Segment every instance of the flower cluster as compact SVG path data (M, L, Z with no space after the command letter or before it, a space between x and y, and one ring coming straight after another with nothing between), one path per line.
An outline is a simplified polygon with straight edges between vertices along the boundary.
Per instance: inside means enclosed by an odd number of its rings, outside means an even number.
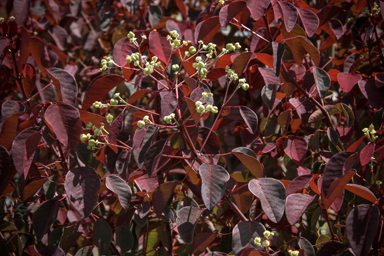
M193 67L196 68L199 76L204 79L206 76L208 72L207 65L206 63L202 61L202 57L199 56L195 58L196 63L193 63Z
M100 62L100 63L102 67L100 68L100 72L104 71L108 69L108 65L117 65L114 61L114 60L107 56L105 56Z
M147 61L146 56L144 56L139 53L134 53L130 55L127 55L126 58L126 62L129 63L133 62L134 66L141 68L143 71L144 75L150 75L156 67L161 67L161 63L162 62L158 61L158 57L154 56L152 57L151 61ZM143 67L142 64L142 63L144 63Z
M246 79L244 78L240 79L239 80L239 85L237 86L241 87L244 91L247 91L249 88L250 87L248 83L246 83Z
M292 256L298 256L299 255L299 251L297 250L288 250L289 255Z
M227 73L226 77L229 78L232 82L232 80L234 81L238 80L238 75L236 74L234 70L230 69L230 67L228 66L226 66L225 70Z
M93 139L103 135L103 132L107 134L109 134L107 130L105 130L104 125L104 123L100 123L100 128L98 128L91 122L89 122L86 126L86 128L91 129L93 129L93 135L92 135L89 133L80 135L80 139L83 143L84 142L88 141L88 144L87 149L92 150L96 149L96 147L100 145L104 145L104 143L99 141L98 139ZM107 120L108 122L108 118L107 116Z
M141 129L142 128L147 124L145 123L153 124L151 120L150 120L148 115L147 115L142 118L144 119L137 122L137 126Z
M164 121L168 124L170 124L173 118L174 119L175 119L176 122L175 115L176 114L172 113L169 115L164 117Z
M255 237L254 241L255 245L262 247L265 247L267 249L270 245L270 239L272 239L274 235L274 233L267 230L263 232L264 239L262 242L260 237Z
M378 137L376 134L376 129L375 131L374 127L372 123L369 127L370 128L365 128L361 131L363 131L365 136L367 136L367 137L372 139L372 141L374 141L379 138Z
M209 111L215 114L218 113L218 108L215 106L213 106L209 104L205 107L204 107L202 102L201 101L197 101L195 104L196 108L196 112L201 113L205 113L203 112Z

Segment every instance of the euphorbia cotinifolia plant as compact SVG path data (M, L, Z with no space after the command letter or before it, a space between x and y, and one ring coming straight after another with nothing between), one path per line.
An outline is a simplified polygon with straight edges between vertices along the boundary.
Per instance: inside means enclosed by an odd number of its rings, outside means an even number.
M0 113L0 255L291 255L384 255L383 208L384 197L383 180L384 139L382 134L384 95L384 3L377 0L247 0L208 1L194 0L127 0L73 1L1 0L0 5Z

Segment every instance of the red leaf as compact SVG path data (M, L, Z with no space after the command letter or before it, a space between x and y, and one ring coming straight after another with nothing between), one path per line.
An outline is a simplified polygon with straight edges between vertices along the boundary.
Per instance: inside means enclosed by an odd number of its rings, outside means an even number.
M289 33L293 29L297 21L298 16L298 12L295 6L289 2L279 1L278 2L283 17L286 29Z
M363 186L356 184L346 184L345 189L373 203L377 204L378 202L378 201L375 195L367 188Z
M280 84L280 80L278 76L276 76L275 71L273 69L269 68L263 68L259 67L259 70L265 82L265 84L273 84L278 85Z
M43 237L45 233L52 218L56 215L58 208L60 202L56 199L52 199L54 200L49 200L42 203L34 213L33 216L32 220L33 228L35 232L35 236L39 242Z
M384 102L383 100L384 96L384 87L378 88L377 88L375 84L375 80L371 79L367 80L362 80L358 82L359 87L363 95L367 98L369 102L375 109L379 109L383 106Z
M67 71L60 68L53 67L47 69L48 74L50 75L54 85L59 92L60 92L62 100L66 103L71 105L75 105L77 97L78 91L78 86L74 76Z
M83 218L88 217L92 212L95 206L97 205L101 182L97 173L93 168L89 167L81 167L79 168L75 168L69 171L66 176L64 187L67 194L68 198L72 205Z
M149 50L152 54L156 56L162 61L166 64L168 64L168 61L170 56L172 52L172 48L169 41L167 41L166 36L157 31L152 31L149 35Z
M233 149L232 152L246 167L254 176L255 178L259 178L263 177L263 167L261 163L257 160L256 155L251 149L244 147L240 147Z
M219 16L215 16L207 19L201 22L196 26L194 34L195 41L196 45L198 41L201 40L205 43L203 44L208 44L215 34L219 31L220 27Z
M198 207L186 206L180 209L178 216L176 220L176 225L181 238L185 243L192 243L193 239L194 232L197 222L201 215L206 209L201 209L201 211Z
M48 30L49 34L51 35L57 46L61 51L64 51L66 47L67 43L68 37L67 31L62 27L57 25L54 25L51 30Z
M122 76L115 74L107 74L98 77L92 81L89 85L87 89L86 95L84 100L82 109L86 110L87 109L96 101L100 100L112 89L125 80Z
M13 7L15 19L19 26L23 26L28 14L30 10L31 1L29 0L14 0L13 3Z
M138 52L138 50L136 46L132 43L129 41L131 40L126 37L124 37L116 42L113 49L113 58L116 63L121 66L124 66L126 63L126 56Z
M323 205L327 210L331 205L332 203L336 203L335 199L336 201L340 196L340 202L337 203L341 205L336 205L338 209L334 209L339 212L344 196L344 189L345 185L349 182L356 173L352 171L348 171L348 173L341 178L334 180L329 188L327 195L327 196L322 198L323 204Z
M152 195L152 203L155 211L158 218L161 218L163 211L169 200L172 195L173 195L175 187L177 186L178 182L166 182L157 187L154 191Z
M34 127L22 131L18 134L13 142L12 147L12 158L16 169L20 176L24 175L24 179L26 179L28 173L31 166L34 154L37 148L38 143L40 139L40 133L38 129ZM28 139L32 136L32 137L28 144L27 143Z
M361 75L348 73L340 73L337 75L337 79L340 85L344 92L350 92L356 84L362 80L362 79Z
M298 136L294 136L290 135L287 139L284 140L283 145L284 152L299 166L301 166L305 158L306 153L308 148L308 144L306 140L303 138Z
M184 19L187 19L188 15L187 14L187 9L184 1L182 0L175 0L176 5L179 10L183 16Z
M375 77L375 84L377 88L380 88L384 86L384 74L382 73L378 73Z
M44 117L45 120L55 134L59 141L67 148L74 149L77 145L79 141L82 125L81 126L80 114L78 110L74 107L70 105L63 103L57 103L49 106L46 110Z
M362 166L364 166L370 163L371 159L373 156L375 149L375 143L373 143L371 142L362 149L360 153L360 162Z
M286 191L285 187L282 182L276 179L270 178L261 178L257 179L254 179L250 181L248 185L249 189L254 195L260 199L262 208L265 213L272 222L277 223L280 221L283 216L284 212L286 197Z
M302 175L295 178L291 181L287 188L287 194L289 195L298 192L303 189L309 187L311 180L312 182L313 176L312 174L308 174L306 175Z
M297 9L299 14L306 32L307 32L308 37L312 37L315 33L317 30L319 26L319 19L317 15L312 11L308 9L298 8Z
M105 117L98 114L96 114L89 112L85 110L79 110L81 121L87 124L90 122L92 122L96 127L100 127L102 122L103 124L104 122L105 129L108 130L109 130L109 125L107 122Z
M315 199L316 195L310 196L312 195L295 193L288 196L287 195L285 209L286 215L288 222L292 225L294 225L303 214L311 202Z
M262 250L262 248L256 245L254 241L255 237L264 237L263 232L264 234L265 228L261 223L260 223L256 221L242 221L235 226L232 231L233 246L233 250L236 255L240 255L239 253L244 249L248 247L253 247L253 249L258 248L256 249Z
M242 1L236 1L238 2L233 2L229 4L222 7L219 13L219 18L220 24L221 26L225 26L235 17L242 12L245 7L246 9L246 2Z
M240 113L244 121L247 125L248 127L248 131L252 134L253 134L257 131L258 127L258 118L254 111L249 108L245 106L241 106L239 107Z
M333 18L328 21L329 26L334 34L335 34L336 39L339 40L344 34L344 28L342 24L339 19Z
M128 210L130 203L132 195L132 193L131 189L125 181L117 175L113 174L106 176L105 183L107 188L116 194L117 194L120 203L122 207L126 210Z
M46 68L51 66L50 59L46 45L42 40L35 37L31 37L29 44L29 48L36 63L44 76L47 74Z
M233 62L232 69L236 72L239 77L245 72L248 67L249 63L253 60L256 59L256 55L254 53L250 52L245 52L243 53L242 53L235 58Z
M202 179L202 189L201 187L203 201L208 210L212 210L215 205L220 201L224 194L227 182L230 177L229 173L222 167L218 165L203 163L199 169L199 173Z
M199 233L194 237L192 246L193 254L194 255L201 255L216 237L218 231L214 231L213 233ZM210 255L215 256L216 255L213 251L211 255Z
M19 71L22 70L23 70L23 66L27 61L30 55L30 51L29 47L30 37L28 30L24 27L21 27L20 49L20 55L17 63ZM0 48L1 50L1 46Z
M270 0L248 0L247 2L247 6L250 12L251 12L252 18L256 21L260 19L265 14L270 3Z
M160 92L161 102L161 116L164 117L169 115L172 113L173 113L177 106L177 99L173 92L172 91L169 91L165 92Z

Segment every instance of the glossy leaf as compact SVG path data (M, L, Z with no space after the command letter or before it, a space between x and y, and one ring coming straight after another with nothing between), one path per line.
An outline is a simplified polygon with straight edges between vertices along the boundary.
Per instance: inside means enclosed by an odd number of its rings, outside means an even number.
M70 105L63 103L51 104L46 110L44 117L46 122L52 129L59 141L66 147L73 149L76 147L80 139L81 127L80 113L76 108Z
M276 76L279 76L281 67L282 58L285 52L285 45L281 43L272 42L273 52L273 67L275 71Z
M288 196L287 195L285 209L287 219L290 224L293 225L296 223L306 210L310 203L315 199L316 195L310 196L312 195L295 193Z
M308 53L315 64L317 67L320 63L320 53L316 46L314 46L312 42L307 38L302 36L298 36L298 38L301 44L304 48L307 53Z
M20 132L17 136L13 142L12 147L12 158L16 169L18 173L26 179L29 171L39 142L41 137L40 132L37 128L33 127Z
M301 8L297 8L299 15L301 19L306 32L308 36L308 37L312 37L315 33L319 26L320 21L319 20L318 16L312 11L308 9Z
M355 255L368 255L369 252L374 240L376 232L380 224L380 211L378 207L364 204L356 206L349 214L346 223L346 232L348 240L353 251Z
M141 129L137 129L133 138L134 148L133 147L133 152L134 158L138 166L141 168L144 166L145 156L146 152L152 144L152 140L155 135L157 131L157 127L151 126L145 126L145 127Z
M313 68L313 73L315 81L316 86L320 96L323 98L324 98L331 85L331 80L327 72L322 69L318 67L314 67L316 68Z
M258 118L254 111L249 108L245 106L240 106L239 108L241 116L248 127L248 131L252 134L254 134L258 128Z
M362 166L364 166L370 163L372 159L375 149L375 143L372 142L368 144L361 150L360 155L360 162Z
M144 158L144 165L150 178L155 172L169 161L169 158L163 158L161 155L162 153L167 140L159 140L151 145L145 153ZM160 161L163 160L165 161Z
M288 32L291 32L295 25L297 21L298 16L298 12L295 6L292 4L288 2L279 1L278 4L279 7L281 11L284 21L285 27Z
M324 206L327 210L331 205L332 203L340 197L341 198L341 202L344 197L344 189L345 185L349 182L356 173L352 171L347 171L349 172L342 177L343 178L336 179L333 181L328 191L327 197L323 198L322 197ZM335 209L338 211L340 209ZM338 208L337 205L334 205ZM339 203L338 201L337 204Z
M242 221L235 226L232 232L232 246L234 253L238 254L241 250L250 246L255 247L259 249L262 249L256 245L254 241L256 237L260 237L261 238L265 236L263 234L266 229L265 228L261 223L254 221Z
M234 2L224 6L220 9L219 16L220 25L222 26L226 26L232 19L242 12L245 7L246 9L246 2L244 1L237 1L239 2Z
M112 234L113 236L112 230L109 224L103 218L99 218L95 223L93 227L92 238L93 242L96 247L98 247L99 251L100 254L104 254L107 250L108 249L112 239Z
M81 167L79 168L75 168L69 171L66 176L64 187L67 193L69 200L74 208L75 208L82 218L88 217L92 212L95 206L97 205L101 182L97 173L93 168L89 167Z
M250 181L248 185L249 189L255 196L259 198L261 202L262 208L265 213L272 222L276 223L280 221L284 213L285 204L286 196L286 191L285 187L281 181L271 178L260 178L258 179L254 179Z
M106 177L106 187L113 192L117 194L120 204L126 211L129 207L132 195L132 192L130 186L120 177L116 175L112 174L107 176Z
M359 87L361 91L364 96L374 108L379 109L384 105L384 101L382 100L384 96L384 87L379 87L381 88L376 87L375 80L371 79L367 79L369 80L362 80L358 82Z
M287 188L287 194L289 195L298 192L303 189L309 187L310 183L313 179L313 175L312 174L308 174L306 175L301 175L297 177L294 178L289 184Z
M275 99L276 99L277 87L275 84L267 84L262 88L261 93L262 99L264 103L268 108L268 109L273 110Z
M23 26L26 19L28 15L31 3L31 1L29 0L14 0L13 2L13 6L15 21L21 26Z
M268 7L270 3L270 0L248 0L247 3L248 8L251 13L252 17L255 21L259 20L265 14Z
M78 91L78 86L74 76L67 71L60 68L52 67L53 68L48 68L47 71L53 81L53 83L57 90L58 91L60 92L62 100L66 103L71 105L75 105L77 97Z
M200 40L201 40L205 43L203 44L208 44L215 34L219 31L220 27L220 25L219 16L213 16L201 22L196 25L194 34L195 42L196 43Z
M107 74L98 77L95 79L89 84L87 89L85 98L83 102L83 107L81 108L85 110L87 109L96 101L100 101L109 91L124 81L124 79L121 75L113 74Z
M287 139L284 140L283 145L284 152L299 166L301 166L305 158L306 153L308 148L308 144L306 140L303 138L298 136L294 136L290 135Z
M59 204L59 200L53 199L51 200L45 201L45 202L41 204L35 212L34 212L32 220L33 226L35 233L36 238L40 240L42 239L48 227L50 222L57 212Z
M149 50L155 55L162 61L166 64L168 64L168 60L171 54L172 48L169 42L164 35L159 32L155 31L152 31L149 35L148 40L149 38Z
M300 26L296 24L294 28L290 32L288 32L284 25L281 29L281 32L287 44L291 50L294 59L297 65L301 65L304 57L305 51L305 49L302 43L298 37L299 36L307 37L306 33Z
M206 209L200 209L197 207L187 206L180 208L176 221L176 225L181 238L184 242L188 244L192 243L193 239L194 231L198 221L201 215L205 210Z
M23 194L22 197L24 202L32 196L40 189L42 188L44 184L47 180L48 179L39 179L41 180L37 180L33 181L26 186L25 186L23 190Z
M256 157L256 155L253 150L250 149L245 147L239 147L234 149L233 148L232 152L246 167L254 176L255 178L259 178L263 177L263 167L262 165Z
M172 91L170 92L164 92L160 93L161 101L161 116L164 117L169 115L172 113L173 113L177 106L177 99L173 92Z
M262 68L260 67L258 68L260 72L263 77L265 84L273 84L277 85L280 84L280 80L278 76L276 74L274 70L270 68Z
M343 252L347 249L347 245L341 242L332 240L325 243L320 247L316 255L317 256L335 256L342 255Z
M304 250L306 256L315 256L315 251L312 244L305 238L301 236L298 242L300 248Z
M250 52L246 52L239 54L233 61L232 67L231 67L239 77L245 72L249 64L252 60L256 59L256 55L254 53Z
M340 73L337 75L337 79L340 85L344 92L350 92L356 84L362 80L362 79L361 75L356 74L344 73Z
M345 189L373 203L377 203L378 201L375 195L367 188L363 186L356 184L346 184Z
M203 201L208 210L212 210L215 205L220 201L224 194L226 186L226 184L230 177L229 173L222 167L218 165L203 163L199 169L199 173L202 179L202 187L201 189Z

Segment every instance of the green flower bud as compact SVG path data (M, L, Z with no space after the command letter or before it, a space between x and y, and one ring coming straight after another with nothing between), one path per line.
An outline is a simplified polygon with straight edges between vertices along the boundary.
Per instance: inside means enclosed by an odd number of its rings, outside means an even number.
M202 105L202 102L201 101L197 101L195 104L196 107L198 107Z
M80 135L80 139L83 143L84 142L87 140L87 135L83 134Z
M102 103L98 101L97 101L93 103L93 107L97 108L101 108L102 107Z
M189 53L191 54L195 54L196 52L196 48L194 46L190 46L189 49Z
M268 240L264 240L262 244L263 244L264 247L269 247L270 246L270 242Z
M170 116L166 116L165 115L164 120L167 124L170 124L172 119Z
M145 122L142 120L141 120L137 122L137 125L140 129L144 127L145 126Z
M118 105L119 101L116 99L111 99L110 101L110 105Z
M88 122L86 125L86 129L87 128L89 129L93 127L93 123L92 122Z
M135 38L135 34L131 31L130 31L127 36L130 40L131 39Z
M189 51L185 51L185 56L188 57L190 56L190 52Z
M101 130L97 128L94 130L94 136L96 136L97 137L102 135Z
M228 43L226 46L226 50L230 51L234 51L235 50L235 46L231 43Z
M266 229L263 233L264 237L267 239L269 239L270 235L271 237L271 232L267 230Z
M157 56L153 56L151 59L153 60L151 61L157 62L158 61L158 57Z
M236 49L241 49L241 47L240 43L236 42L235 45Z
M9 18L11 21L15 20L15 18L16 17L12 16Z
M203 59L199 56L195 58L196 63L197 62L201 62L202 60Z
M256 245L257 244L261 242L261 238L259 237L255 237L254 241Z
M127 55L126 57L126 61L127 63L131 63L132 61L132 60L131 56Z
M175 117L175 114L173 113L172 113L168 116L172 119L176 118Z
M179 69L179 65L177 64L173 64L172 67L172 71L178 71Z
M249 88L250 87L248 83L245 83L241 85L242 89L245 91L247 91Z
M211 112L211 113L216 114L218 113L218 109L217 106L213 106Z
M88 146L92 147L92 145L93 147L96 143L94 139L90 139L89 141L88 139Z
M201 105L197 107L196 110L198 113L204 113L205 111L205 107Z
M206 108L207 111L211 111L212 109L212 105L207 105Z
M179 35L177 31L175 30L171 31L170 30L170 34L174 39L175 37L175 39L179 37Z
M114 118L112 114L111 116L110 112L106 117L107 122L110 124L112 123Z
M143 35L141 36L142 40L146 40L147 38L147 36L145 35Z
M181 45L181 41L177 39L175 39L174 42L174 46L177 47Z

